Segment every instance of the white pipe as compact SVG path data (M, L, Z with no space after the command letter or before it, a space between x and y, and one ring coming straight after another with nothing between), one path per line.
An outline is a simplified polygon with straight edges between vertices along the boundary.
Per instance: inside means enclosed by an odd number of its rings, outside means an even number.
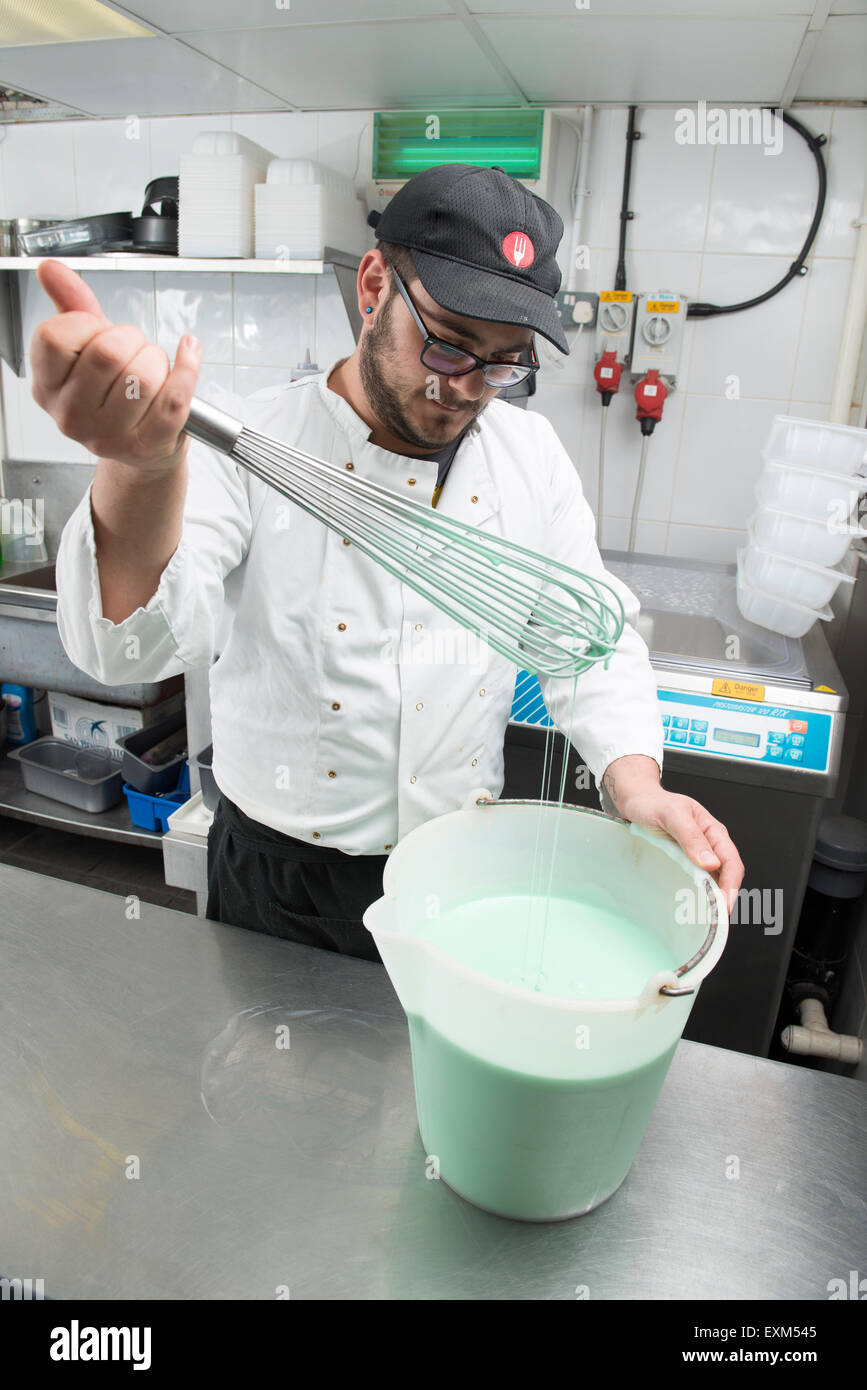
M650 436L642 434L638 476L635 490L629 530L628 548L630 552L634 551L639 517L640 505L645 473L648 445Z
M583 113L579 162L575 193L570 241L569 258L565 289L573 292L577 287L578 270L576 264L576 253L581 243L580 239L586 198L588 191L586 187L589 167L593 121L593 106L588 104L583 107Z
M605 456L605 436L608 413L608 408L603 407L600 412L601 416L599 442L597 503L596 532L597 547L601 550L602 529L604 504L603 499Z
M832 423L849 424L859 358L867 317L867 184L865 188L860 217L856 222L858 229L858 239L835 375L829 419Z
M863 1043L859 1037L838 1034L830 1030L822 1003L814 998L806 998L800 1002L799 1008L802 1026L793 1025L784 1029L781 1035L781 1043L790 1053L836 1060L848 1064L860 1063L863 1053Z

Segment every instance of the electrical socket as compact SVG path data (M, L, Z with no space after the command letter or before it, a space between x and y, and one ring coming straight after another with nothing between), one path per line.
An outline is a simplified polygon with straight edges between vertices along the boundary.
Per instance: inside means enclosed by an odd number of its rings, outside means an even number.
M669 290L659 290L642 295L636 311L634 335L630 365L631 378L634 383L652 368L656 368L672 390L676 387L685 320L687 315L687 302L685 298Z
M634 312L637 297L630 291L609 290L600 292L596 325L595 348L595 360L599 360L605 350L613 350L621 364L629 363Z
M576 326L588 327L595 326L599 296L595 292L575 291L561 291L556 294L556 306L565 331Z

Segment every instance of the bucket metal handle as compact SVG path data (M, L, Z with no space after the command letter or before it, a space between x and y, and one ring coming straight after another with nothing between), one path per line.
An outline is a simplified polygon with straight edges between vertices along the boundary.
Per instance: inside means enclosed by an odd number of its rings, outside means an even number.
M548 806L601 817L607 820L614 820L626 825L632 825L629 821L602 811L551 800L517 799L496 799L485 793L473 793L464 806L494 806L501 805ZM702 881L708 899L709 915L709 928L707 936L698 951L685 963L672 972L679 978L697 965L709 951L714 941L719 923L717 902L706 876ZM662 985L657 993L667 997L687 996L695 993L695 987L676 988L670 985Z

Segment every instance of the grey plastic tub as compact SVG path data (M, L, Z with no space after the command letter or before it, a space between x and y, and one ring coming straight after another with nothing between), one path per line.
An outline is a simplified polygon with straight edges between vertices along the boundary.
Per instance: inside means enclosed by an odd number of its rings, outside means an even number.
M25 787L32 792L96 813L109 809L121 800L123 779L119 764L108 751L81 748L66 740L46 736L9 752L9 758L19 762Z
M136 790L149 795L158 795L175 789L180 773L181 765L187 756L186 750L165 764L153 765L143 761L141 755L185 725L186 713L184 708L169 717L117 740L117 745L123 749L121 768L124 781Z
M216 811L220 796L220 791L212 772L212 761L213 745L209 745L192 760L199 770L203 803L208 810Z

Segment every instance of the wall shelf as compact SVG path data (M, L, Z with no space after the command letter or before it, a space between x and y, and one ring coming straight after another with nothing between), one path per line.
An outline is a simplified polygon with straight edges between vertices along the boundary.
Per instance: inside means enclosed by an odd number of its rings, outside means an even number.
M0 257L0 270L33 270L45 260L56 260L79 271L96 270L151 272L180 272L286 273L319 274L329 262L327 258L316 260L217 258L187 258L166 255L138 253L117 253L112 255L66 256L61 255Z
M357 305L356 282L361 256L326 246L322 259L305 260L230 258L192 258L131 252L96 256L28 256L0 257L0 356L19 378L23 377L25 349L22 327L19 273L35 270L44 260L56 259L78 271L93 271L163 273L322 274L326 266L333 267L356 343L360 332L361 318Z

